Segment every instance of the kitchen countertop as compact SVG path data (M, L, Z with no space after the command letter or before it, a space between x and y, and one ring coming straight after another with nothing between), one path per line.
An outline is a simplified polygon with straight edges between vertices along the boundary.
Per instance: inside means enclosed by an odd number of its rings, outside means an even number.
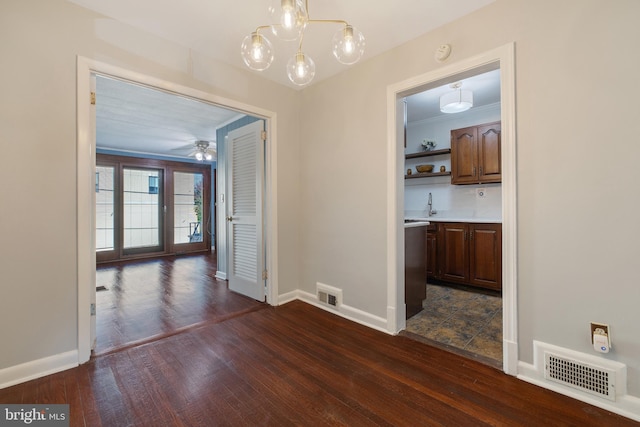
M405 221L417 221L440 222L455 222L478 223L502 223L502 221L500 213L474 210L442 210L431 216L428 216L426 211L409 211L404 212Z
M455 222L478 223L502 223L502 220L493 218L478 218L460 217L440 216L436 214L436 215L429 217L405 217L405 221L419 221L421 222L426 221L426 226L431 222ZM417 222L411 222L408 224L414 224Z
M407 228L426 226L430 224L428 221L422 220L415 220L405 219L404 227ZM411 222L406 222L407 220Z

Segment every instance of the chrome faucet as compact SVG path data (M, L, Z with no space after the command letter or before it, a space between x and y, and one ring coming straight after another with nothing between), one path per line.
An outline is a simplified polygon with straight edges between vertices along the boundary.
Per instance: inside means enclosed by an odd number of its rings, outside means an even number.
M431 217L431 216L436 214L438 212L432 208L432 195L431 191L428 195L428 216Z

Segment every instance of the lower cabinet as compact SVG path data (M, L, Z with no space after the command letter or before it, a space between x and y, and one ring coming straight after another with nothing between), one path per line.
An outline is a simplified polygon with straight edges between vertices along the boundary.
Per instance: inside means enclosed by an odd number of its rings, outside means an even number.
M406 318L411 317L422 310L422 303L426 297L425 268L425 250L426 226L419 226L417 227L405 227L405 292Z
M501 224L491 223L446 223L431 223L437 225L430 230L427 230L426 242L427 252L427 277L444 281L474 286L496 290L501 290L502 253L501 240Z
M425 243L426 265L427 278L432 278L436 276L437 272L438 265L437 260L437 226L435 223L431 223L431 224L427 226L427 230Z

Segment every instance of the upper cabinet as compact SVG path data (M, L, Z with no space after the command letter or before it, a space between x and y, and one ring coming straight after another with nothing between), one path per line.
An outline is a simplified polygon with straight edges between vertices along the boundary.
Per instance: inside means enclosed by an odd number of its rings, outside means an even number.
M486 124L459 129L451 130L451 154L452 184L463 184L496 183L501 182L501 122L495 122Z

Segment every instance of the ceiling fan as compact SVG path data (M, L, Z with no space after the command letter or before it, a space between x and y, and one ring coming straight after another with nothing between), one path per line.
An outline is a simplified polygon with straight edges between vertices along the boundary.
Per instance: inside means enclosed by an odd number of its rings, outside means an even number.
M216 143L203 140L198 140L193 143L175 150L179 150L190 149L188 156L194 158L199 161L211 161L216 160L217 156Z

